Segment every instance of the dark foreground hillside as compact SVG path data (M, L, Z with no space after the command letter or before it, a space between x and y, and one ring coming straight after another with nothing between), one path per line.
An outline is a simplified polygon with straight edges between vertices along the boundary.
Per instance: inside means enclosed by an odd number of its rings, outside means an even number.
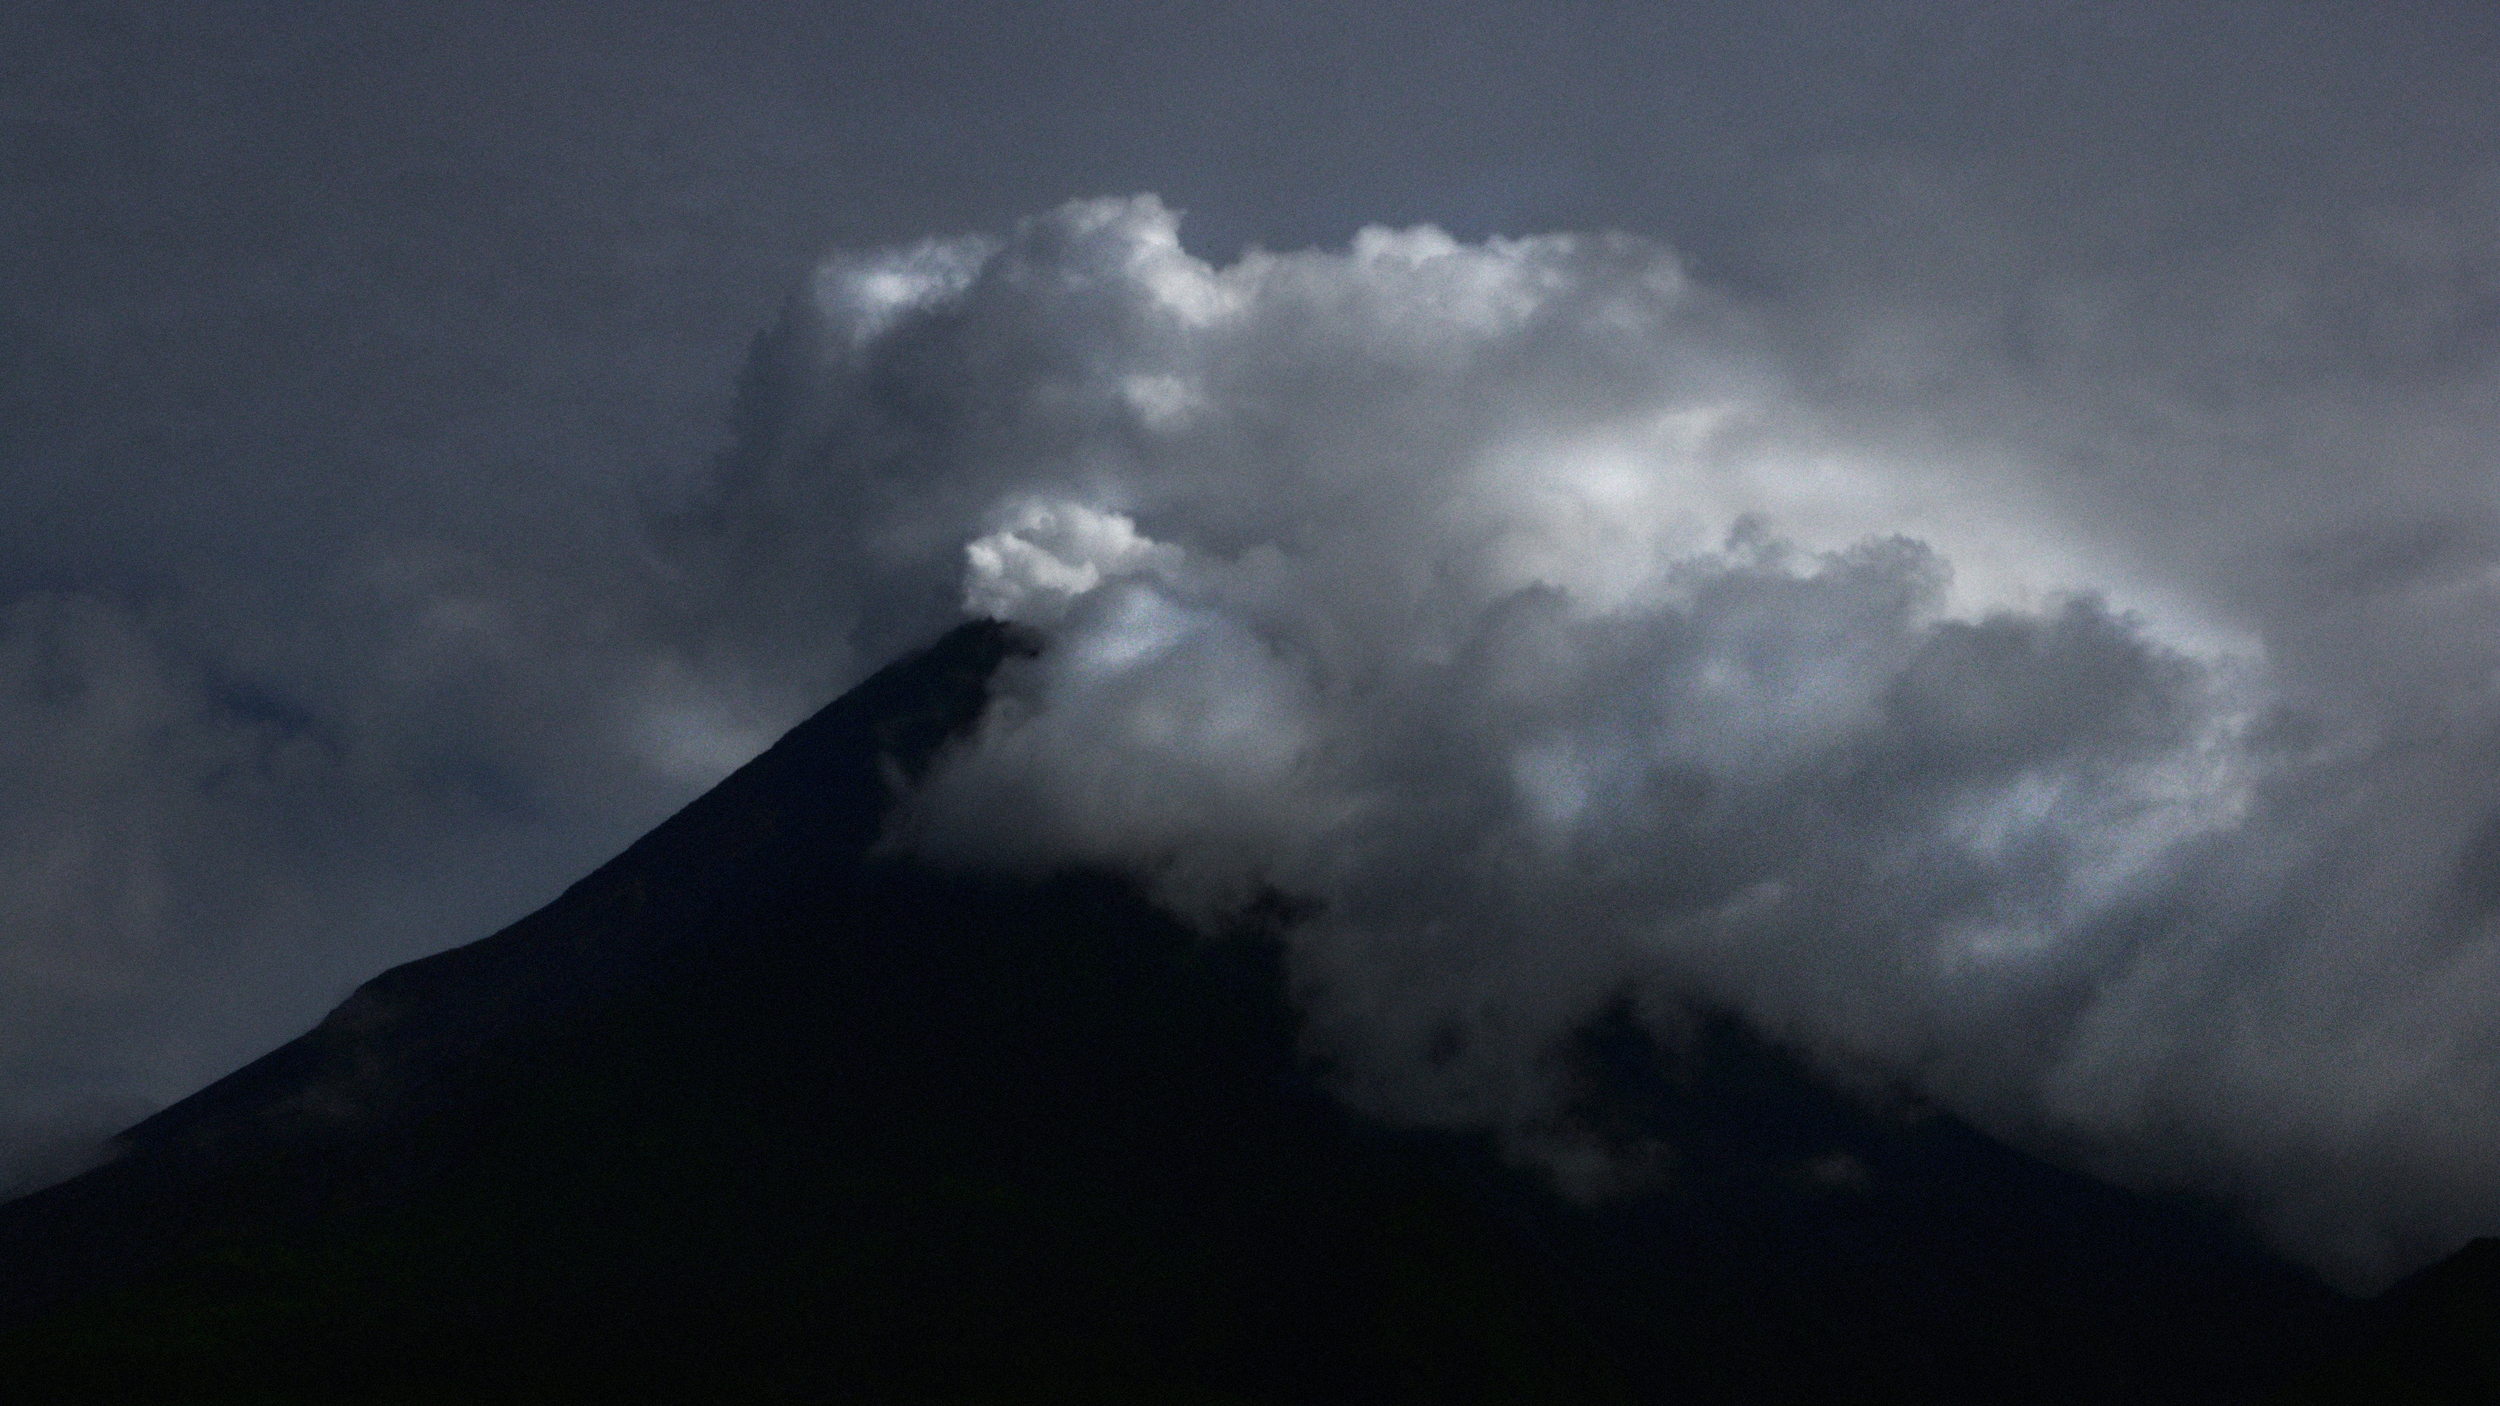
M1078 874L1039 884L940 875L868 856L892 787L974 717L1013 636L983 624L877 676L539 913L490 939L385 973L308 1035L131 1131L114 1163L0 1209L0 1394L57 1401L793 1400L2222 1402L2261 1399L2374 1327L2364 1314L2196 1217L2050 1169L1944 1118L1872 1113L1827 1091L1726 1020L1670 1051L1621 1018L1593 1025L1575 1050L1590 1136L1665 1149L1653 1190L1584 1210L1504 1164L1485 1141L1368 1126L1337 1108L1299 1064L1271 940L1194 940L1110 878Z

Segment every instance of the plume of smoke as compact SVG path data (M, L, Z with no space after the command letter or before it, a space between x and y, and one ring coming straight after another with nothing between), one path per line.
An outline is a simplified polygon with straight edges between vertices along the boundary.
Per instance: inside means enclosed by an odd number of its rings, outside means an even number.
M1567 235L1461 244L1431 229L1363 231L1344 252L1256 253L1214 268L1182 249L1172 212L1147 197L1076 203L988 239L829 262L781 336L782 434L726 474L706 539L756 594L814 593L870 654L968 611L1031 622L1053 645L1006 678L980 733L917 798L895 841L958 862L1036 869L1082 861L1135 871L1175 910L1213 926L1280 893L1295 900L1288 943L1314 1031L1356 1102L1403 1119L1509 1129L1526 1149L1553 1112L1545 1058L1557 1039L1621 996L1725 1003L1816 1058L1902 1080L1998 1129L2069 1146L2122 1177L2197 1184L2239 1199L2296 1252L2357 1284L2385 1277L2500 1217L2500 1021L2483 1000L2500 963L2490 787L2500 715L2487 670L2403 666L2366 685L2317 667L2319 623L2293 631L2141 565L2148 535L2053 483L2055 441L1970 433L1978 391L1939 391L1931 418L1797 360L1801 329L1696 285L1666 249L1632 237ZM2437 590L2377 592L2353 624L2461 635L2494 620L2492 576L2450 570Z

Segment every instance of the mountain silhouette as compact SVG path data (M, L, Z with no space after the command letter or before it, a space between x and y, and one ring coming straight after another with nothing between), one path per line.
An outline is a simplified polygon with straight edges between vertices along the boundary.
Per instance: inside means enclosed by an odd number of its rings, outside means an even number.
M1932 1111L1875 1107L1828 1088L1732 1018L1700 1014L1693 1040L1665 1046L1622 1009L1590 1024L1568 1052L1576 1133L1657 1174L1609 1198L1574 1200L1504 1158L1492 1137L1388 1128L1347 1112L1300 1056L1272 916L1217 939L1187 931L1116 876L1075 871L1038 881L934 871L876 849L890 802L978 717L1001 661L1039 646L1009 626L973 623L865 682L543 909L489 938L379 975L306 1035L128 1131L104 1166L0 1208L0 1394L64 1401L832 1400L2093 1402L2339 1400L2392 1330L2205 1215L2065 1173ZM2350 1349L2358 1366L2330 1381L2314 1364Z

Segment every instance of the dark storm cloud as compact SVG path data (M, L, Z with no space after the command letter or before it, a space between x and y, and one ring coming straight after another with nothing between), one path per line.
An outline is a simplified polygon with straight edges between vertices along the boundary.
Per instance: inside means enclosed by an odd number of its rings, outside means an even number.
M1764 930L1861 925L1828 969L1682 953L1676 967L1830 1052L1915 1063L1950 1097L2079 1133L2126 1175L2220 1183L2302 1148L2321 1203L2255 1185L2306 1252L2368 1275L2487 1222L2490 1164L2475 1032L2491 778L2495 176L2488 9L1792 4L1733 9L954 6L932 14L819 6L19 6L0 19L0 867L0 1149L47 1145L196 1084L299 1027L379 964L480 933L561 884L862 670L956 616L970 542L987 544L986 604L1065 594L1069 638L1123 638L1178 600L1204 698L1058 664L1026 681L1032 730L995 781L1049 789L1075 699L1170 724L1191 784L1072 817L1056 840L1113 856L1197 822L1221 843L1157 851L1177 901L1217 903L1319 814L1260 770L1298 726L1363 765L1323 782L1411 800L1416 833L1519 848L1531 879L1575 806L1612 841L1572 840L1590 874L1681 845L1682 870L1522 886L1597 935L1569 962L1515 982L1514 1051L1625 969L1603 915L1692 911L1784 883ZM1530 324L1416 334L1476 293L1396 284L1397 239L1356 279L1341 254L1306 258L1301 324L1240 344L1229 389L1135 312L1125 273L1051 303L1045 283L1093 257L1048 219L984 264L1016 218L1084 192L1144 189L1191 211L1191 250L1226 266L1246 247L1342 249L1358 225L1447 227L1454 267L1542 269ZM1958 992L1852 961L1976 915L2064 935ZM1936 868L1874 917L1782 870L1874 834ZM892 261L884 288L806 273L827 244L868 249L982 230ZM2126 848L2124 816L2198 816L2223 799L2156 863ZM739 349L800 283L794 315L731 406ZM1839 709L1696 710L1705 680ZM2116 845L2135 897L2061 909ZM1980 1057L2017 1008L2055 1015L2011 1062ZM1483 248L1473 240L1545 230L1633 230L1641 239ZM1618 759L1677 725L1701 758L1645 770ZM1383 1028L1433 1012L1428 961ZM1369 888L1319 875L1348 933ZM1379 971L1422 953L1380 912ZM1484 991L1510 949L1488 938L1464 981ZM1362 664L1407 626L1423 663ZM1389 701L1418 699L1446 725L1412 736ZM1451 858L1354 851L1381 874ZM1203 473L1147 473L1182 441Z

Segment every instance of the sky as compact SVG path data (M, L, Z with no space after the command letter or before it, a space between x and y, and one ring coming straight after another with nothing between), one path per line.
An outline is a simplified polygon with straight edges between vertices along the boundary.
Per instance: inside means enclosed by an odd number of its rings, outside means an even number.
M1498 1130L1523 1160L1588 1166L1542 1058L1557 1031L1628 992L1663 1030L1692 1002L1733 1008L1843 1077L1899 1082L2004 1134L2125 1181L2225 1197L2292 1255L2365 1289L2500 1225L2500 427L2500 19L2487 6L2087 5L1368 6L250 5L55 4L0 15L0 1180L33 1173L305 1028L364 977L527 912L872 667L975 611L1021 617L1054 637L892 838L950 864L1123 866L1202 923L1288 894L1295 978L1349 1098L1395 1118Z

